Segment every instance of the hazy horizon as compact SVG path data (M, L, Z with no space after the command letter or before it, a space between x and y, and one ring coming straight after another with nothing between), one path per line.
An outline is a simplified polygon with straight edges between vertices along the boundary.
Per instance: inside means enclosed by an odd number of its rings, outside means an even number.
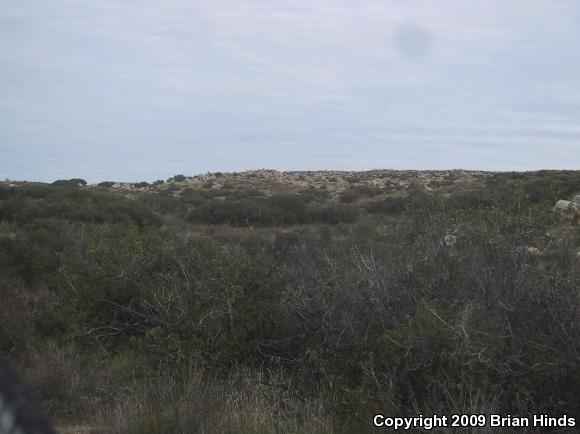
M127 0L54 1L24 0L4 5L0 11L0 179L43 181L80 177L91 183L103 181L151 181L179 174L192 175L209 172L238 172L257 169L294 170L368 170L375 169L524 171L546 169L580 169L580 57L577 53L580 36L580 3L569 0L496 0L480 1L372 0L356 5L348 1L179 0L131 2Z
M107 181L119 183L137 183L145 181L151 183L160 180L165 182L169 179L179 175L183 175L189 178L204 175L220 173L226 175L235 173L242 174L247 172L268 171L277 171L281 173L322 172L349 172L356 173L389 171L408 172L445 172L458 171L473 172L496 173L533 173L541 171L555 171L560 172L573 171L575 172L580 169L543 169L521 170L487 170L475 169L453 168L442 168L438 169L426 168L420 169L408 168L396 169L390 168L350 169L292 169L284 170L268 168L258 168L256 169L247 169L232 171L207 171L192 173L179 172L165 177L155 177L148 179L118 179L110 178L105 180L99 179L97 180L84 177L80 174L73 176L63 178L37 179L26 179L8 178L0 179L0 182L6 181L17 182L27 182L50 183L61 180L82 179L86 181L90 185L95 185L101 182Z

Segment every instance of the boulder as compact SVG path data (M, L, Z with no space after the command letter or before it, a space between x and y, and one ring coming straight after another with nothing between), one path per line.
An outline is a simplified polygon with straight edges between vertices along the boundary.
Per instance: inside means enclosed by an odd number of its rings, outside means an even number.
M565 200L558 200L553 209L555 210L553 211L566 211L570 210L570 209L573 204L573 202Z

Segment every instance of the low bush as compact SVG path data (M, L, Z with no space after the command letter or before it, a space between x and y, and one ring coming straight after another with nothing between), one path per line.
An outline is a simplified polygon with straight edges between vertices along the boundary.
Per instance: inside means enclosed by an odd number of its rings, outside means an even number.
M199 197L185 190L182 198L166 193L147 193L150 199L128 200L78 189L50 187L3 192L0 207L3 220L10 220L10 236L0 237L0 269L6 286L0 286L9 301L0 306L0 347L38 373L29 376L38 395L55 414L67 413L77 399L107 432L192 432L215 424L217 431L254 432L365 432L375 411L402 416L435 413L490 412L506 414L578 414L580 336L577 325L579 281L575 251L580 247L580 232L559 227L547 201L537 202L526 193L525 179L509 180L505 186L490 184L483 190L437 197L416 186L403 198L391 198L367 205L374 217L361 219L355 206L285 194L225 200ZM158 211L164 224L139 224L129 209L134 204L145 211L144 222ZM193 225L181 220L181 211L164 214L175 202L188 211ZM526 255L529 245L541 249L541 255ZM92 408L82 396L98 397ZM232 380L233 373L248 372L245 378ZM101 222L100 209L112 207ZM444 239L452 233L456 240L451 246ZM79 204L79 215L71 211L72 204ZM55 371L55 385L47 373ZM190 374L183 365L196 367Z
M214 224L228 224L236 226L284 226L317 222L334 224L341 223L350 223L355 221L358 215L358 209L341 204L320 206L309 204L302 195L276 194L266 198L248 198L237 200L213 200L202 202L189 213L189 220L197 223Z
M168 182L185 182L187 179L187 177L181 174L177 174L179 175L174 175L173 177L168 179Z
M0 204L0 220L22 224L28 224L39 220L54 219L61 221L104 223L124 223L135 224L140 227L160 225L159 220L147 206L140 202L117 196L111 196L106 193L55 186L33 186L25 188L18 187L5 192Z
M57 180L52 183L52 185L56 186L67 187L71 187L86 186L87 182L83 179L75 178L67 180Z
M98 185L99 187L110 188L114 186L115 184L115 182L109 181L105 181L98 183Z
M380 214L387 214L394 215L401 214L404 210L407 204L408 204L408 200L404 197L388 197L381 201L372 202L367 205L366 209L369 213Z

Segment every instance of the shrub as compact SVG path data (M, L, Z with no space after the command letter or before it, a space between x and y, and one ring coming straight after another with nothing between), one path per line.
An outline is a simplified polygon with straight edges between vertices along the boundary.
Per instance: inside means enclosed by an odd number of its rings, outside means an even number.
M69 187L86 186L87 182L83 179L73 178L74 179L64 180L57 180L52 183L52 185L57 186Z
M325 187L317 188L312 186L300 191L299 196L307 203L316 202L314 201L320 202L324 202L330 198L330 194Z
M402 213L409 200L404 197L388 197L383 200L376 202L372 202L368 204L366 208L369 213L377 213L394 215Z
M554 231L556 218L546 203L533 203L526 190L528 176L499 185L440 197L416 187L404 198L393 198L369 204L368 208L394 217L357 219L358 208L341 203L322 203L299 194L214 199L213 192L184 189L181 198L164 191L129 200L110 193L50 186L12 189L1 194L0 219L10 221L10 236L0 236L0 273L12 286L2 287L4 304L0 304L0 345L6 350L40 355L29 363L38 370L37 389L48 407L66 409L82 395L91 395L104 432L187 432L204 430L203 423L224 423L222 431L242 432L250 406L268 410L248 430L312 432L307 410L325 408L318 416L332 425L331 431L364 432L374 412L402 415L472 412L578 414L578 277L575 263L580 233L564 227ZM95 378L104 369L112 374L107 387L78 387L79 381L61 384L64 373L71 372L78 378ZM66 363L57 349L66 350L71 341L83 362ZM192 221L233 227L190 226L179 218L186 205ZM175 214L162 216L164 227L146 221L164 208ZM178 369L188 363L195 365L195 379ZM524 255L527 245L540 247L543 255ZM231 379L232 372L252 372L243 382ZM59 342L52 356L44 351L47 342ZM441 240L452 232L457 242L450 247ZM132 360L125 369L117 367L122 357ZM225 400L223 407L212 402L204 407L204 400ZM249 383L257 394L243 394ZM57 385L46 374L54 369ZM241 228L248 225L287 227ZM218 406L224 413L205 412ZM243 417L227 425L228 417ZM210 392L217 383L221 392Z
M362 197L362 196L359 192L351 190L347 190L339 194L339 200L344 203L352 203L356 201Z
M177 213L183 209L183 204L178 199L171 195L162 191L154 194L148 194L142 196L138 199L155 212L165 214Z
M356 221L359 214L358 209L352 206L347 205L343 204L336 204L334 205L328 205L316 212L317 217L317 221L324 223L334 224L343 223L352 223Z
M176 175L169 179L168 182L183 182L187 180L187 177L181 174L177 175Z
M347 223L355 221L358 215L358 209L341 204L324 206L320 208L314 206L310 206L302 195L283 194L275 194L267 198L249 198L237 200L211 200L201 203L189 212L189 220L197 223L220 224L227 224L238 226L258 225L263 226L283 226L316 222L337 223L343 222Z
M101 192L90 191L85 189L74 189L58 186L47 186L26 189L22 188L15 189L9 196L0 202L0 219L21 224L31 223L36 220L53 219L71 221L101 223L105 222L118 223L132 223L141 227L159 225L159 220L145 204L122 197L108 195Z
M481 192L477 191L463 191L452 194L448 199L447 204L453 209L461 209L465 210L473 208L479 208L489 206L491 205L491 201L486 195Z

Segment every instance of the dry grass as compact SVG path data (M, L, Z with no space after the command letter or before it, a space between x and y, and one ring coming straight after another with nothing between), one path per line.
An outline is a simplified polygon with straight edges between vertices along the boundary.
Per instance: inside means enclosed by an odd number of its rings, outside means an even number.
M27 352L18 356L16 363L23 378L30 388L33 395L39 399L48 415L55 421L63 419L69 420L84 417L85 409L89 407L88 397L86 397L88 376L83 375L74 347L70 346L61 347L50 341L29 348Z
M135 381L122 397L118 398L113 406L98 411L95 422L100 432L109 434L126 433L138 434L189 433L310 433L331 433L336 432L321 402L302 402L287 392L263 383L263 373L240 372L224 380L209 376L201 370L190 369L184 374L172 369L160 371L158 375Z

